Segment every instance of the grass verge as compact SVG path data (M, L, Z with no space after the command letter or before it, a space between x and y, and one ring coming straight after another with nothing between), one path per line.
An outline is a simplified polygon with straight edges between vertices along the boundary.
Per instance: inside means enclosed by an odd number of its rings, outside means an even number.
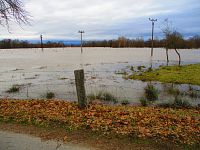
M129 79L136 79L144 81L158 81L168 83L172 83L187 84L200 85L200 64L191 64L193 65L177 66L168 66L160 67L160 68L153 71L147 71L138 75L134 74L129 76Z

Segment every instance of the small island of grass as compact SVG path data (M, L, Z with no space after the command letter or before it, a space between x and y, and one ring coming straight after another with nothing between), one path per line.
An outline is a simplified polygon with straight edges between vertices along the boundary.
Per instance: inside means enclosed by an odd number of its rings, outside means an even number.
M148 71L144 72L141 74L134 74L129 76L128 78L130 79L146 81L158 81L166 83L170 83L187 84L200 85L200 64L191 64L193 65L175 66L167 66L161 67L158 69L152 71Z

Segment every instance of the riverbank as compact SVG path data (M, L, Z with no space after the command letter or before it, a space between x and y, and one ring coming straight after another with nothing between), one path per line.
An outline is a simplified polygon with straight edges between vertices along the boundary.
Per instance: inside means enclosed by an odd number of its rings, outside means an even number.
M17 123L28 125L33 125L39 127L50 128L61 128L68 132L83 131L88 130L95 133L100 133L109 137L108 135L117 135L118 138L125 136L129 138L133 139L137 138L146 140L150 139L157 142L166 143L171 142L175 145L179 144L183 146L184 145L199 145L200 137L199 138L200 132L200 117L199 119L200 109L183 109L161 108L157 107L125 106L90 105L86 108L88 109L80 110L77 104L64 101L52 100L0 100L0 118L1 122L8 123L12 122Z
M191 64L193 65L175 66L167 66L161 67L158 69L152 71L148 71L142 72L144 73L130 75L128 78L130 79L146 81L158 81L166 83L170 83L187 84L200 85L200 64Z

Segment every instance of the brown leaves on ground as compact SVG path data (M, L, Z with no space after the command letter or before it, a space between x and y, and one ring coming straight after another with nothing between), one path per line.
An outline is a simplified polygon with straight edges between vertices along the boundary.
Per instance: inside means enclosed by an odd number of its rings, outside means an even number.
M78 109L78 104L64 101L46 100L0 100L0 120L5 121L12 121L21 123L25 123L44 126L49 125L60 125L65 128L69 130L78 129L90 129L94 131L100 131L106 133L114 133L126 135L132 135L145 138L154 138L158 140L168 141L172 141L176 143L189 144L199 144L200 138L200 110L192 109L183 109L161 108L152 107L126 106L117 106L95 105L89 105L87 109L83 110Z

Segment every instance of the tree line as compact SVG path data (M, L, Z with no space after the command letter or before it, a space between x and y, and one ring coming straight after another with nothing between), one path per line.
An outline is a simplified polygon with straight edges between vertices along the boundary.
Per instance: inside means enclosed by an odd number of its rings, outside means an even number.
M7 49L22 48L41 48L41 44L39 43L30 43L29 41L23 40L19 40L3 39L5 40L1 40L0 43L0 49ZM43 48L50 48L63 47L66 45L62 42L53 42L49 41L45 43L43 43Z
M151 39L145 41L143 38L129 39L123 36L117 39L113 40L92 41L88 41L83 44L86 47L104 47L119 48L123 48L134 47L138 48L147 47L151 47ZM173 32L175 33L172 33L167 37L164 39L155 39L154 42L154 46L155 48L162 47L166 47L166 44L169 39L171 44L167 44L169 48L173 48L173 44L174 36L177 37L178 37L178 41L176 41L176 48L179 49L185 49L200 48L200 36L198 35L196 35L188 39L184 39L182 35L178 32Z
M151 47L151 39L145 41L143 38L129 39L123 36L117 39L109 40L102 40L96 41L98 40L90 41L85 41L83 44L84 47L103 47L120 48L124 48L133 47L138 48L147 47ZM164 39L155 39L154 42L154 47L157 48L162 47L166 47L166 43L168 43L168 48L173 48L174 44L173 43L175 39L174 37L178 38L178 40L176 40L176 48L179 49L185 49L200 48L200 36L196 35L188 39L184 39L182 35L178 32L175 32L165 36L168 36ZM40 48L42 44L38 43L32 43L28 41L24 40L18 40L4 39L0 41L0 49L4 49L23 48ZM43 47L46 48L66 47L76 47L80 45L75 44L65 44L62 42L55 42L49 41L44 43L43 42Z

